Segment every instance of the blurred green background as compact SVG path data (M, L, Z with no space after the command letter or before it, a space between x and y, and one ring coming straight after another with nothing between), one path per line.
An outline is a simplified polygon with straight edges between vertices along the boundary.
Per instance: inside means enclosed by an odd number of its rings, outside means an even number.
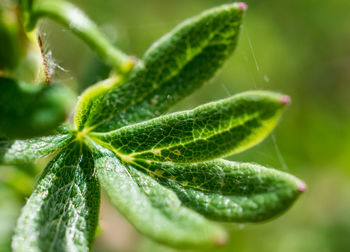
M285 215L264 224L226 225L232 236L227 246L211 251L314 252L349 251L350 247L350 0L344 0L268 0L262 1L252 0L247 2L249 6L237 51L212 81L176 106L175 110L191 108L203 103L229 96L238 92L255 89L275 90L290 95L293 102L280 124L273 134L261 144L244 153L229 157L234 160L255 162L289 172L305 180L308 185L308 190ZM153 42L183 20L204 10L231 1L217 0L103 0L74 0L75 4L83 9L117 45L130 54L140 57ZM42 25L43 34L46 51L51 51L56 63L61 67L56 69L55 78L65 82L79 92L108 74L108 70L84 44L62 27L46 20ZM174 250L154 243L141 236L108 204L108 200L102 201L100 230L93 251L118 251L163 252ZM37 170L15 170L8 168L0 171L0 251L8 251L11 231L20 208L35 182Z

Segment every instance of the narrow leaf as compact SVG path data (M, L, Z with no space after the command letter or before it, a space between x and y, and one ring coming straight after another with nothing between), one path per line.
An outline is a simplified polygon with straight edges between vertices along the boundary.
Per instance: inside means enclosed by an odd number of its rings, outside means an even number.
M121 163L114 153L94 143L90 143L95 153L94 157L98 176L101 184L105 189L115 207L133 224L136 229L145 235L159 242L178 247L219 245L225 242L225 234L223 230L214 224L208 221L196 213L182 206L175 193L162 186L150 177L138 171L133 168L129 168Z
M286 96L274 93L262 91L253 91L236 95L230 98L200 106L196 109L172 114L141 123L129 126L107 133L91 133L92 137L111 150L124 161L131 163L137 160L149 160L183 162L195 162L208 160L236 153L255 145L264 139L275 127L286 104Z
M91 155L86 148L77 144L72 144L57 155L55 159L49 163L22 211L21 215L18 221L12 245L14 251L24 251L28 252L35 251L89 251L95 233L98 217L100 198L100 190L98 182L94 172L94 163Z
M243 222L254 222L263 221L279 215L289 208L292 204L305 189L305 184L294 176L277 170L266 168L262 166L254 164L231 162L224 160L211 161L192 164L161 162L138 162L135 167L155 178L162 184L175 191L184 205L197 211L208 218L218 221Z
M0 124L0 136L14 139L27 138L49 134L63 122L67 115L71 107L73 100L73 94L65 88L55 85L42 87L29 85L19 81L0 77L0 113L1 117Z
M189 95L212 77L234 50L237 42L244 10L241 4L233 3L214 8L182 23L155 43L146 53L143 59L133 71L129 80L124 84L115 88L106 95L96 110L90 111L86 119L78 128L86 127L88 128L95 127L97 131L109 131L131 123L137 122L161 115L171 106L182 98Z
M4 139L0 139L0 164L25 164L59 151L67 145L73 140L74 136L70 134L59 134L51 136L31 139L25 140L19 140L13 141Z

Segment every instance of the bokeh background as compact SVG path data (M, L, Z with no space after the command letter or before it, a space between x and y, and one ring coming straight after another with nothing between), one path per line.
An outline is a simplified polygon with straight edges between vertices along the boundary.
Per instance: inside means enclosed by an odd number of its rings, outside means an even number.
M260 89L272 90L286 93L292 97L292 104L275 132L261 144L243 153L229 158L233 160L254 162L289 172L306 181L308 190L285 215L266 223L238 225L234 224L226 225L232 236L228 245L218 249L208 251L316 252L349 251L350 247L350 0L268 0L262 1L250 0L239 44L235 53L213 80L198 91L178 104L173 110L189 109L203 103L226 97L242 91ZM231 1L217 0L103 0L71 0L83 9L118 46L130 54L141 57L146 49L158 38L186 18L195 15L204 10ZM55 79L65 82L78 92L106 76L109 71L83 43L59 25L46 20L42 25L43 34L46 51L51 51L57 65ZM0 251L8 251L12 228L20 209L35 183L40 166L31 169L5 168L0 170ZM114 209L104 197L101 212L101 223L93 251L150 252L176 251L157 244L139 235Z

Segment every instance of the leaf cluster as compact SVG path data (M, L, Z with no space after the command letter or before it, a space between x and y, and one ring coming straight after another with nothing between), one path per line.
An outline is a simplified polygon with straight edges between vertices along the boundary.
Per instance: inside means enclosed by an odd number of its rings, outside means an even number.
M139 232L159 242L176 247L199 247L225 244L227 236L224 229L213 221L236 222L258 222L270 219L281 214L291 206L305 188L305 183L290 174L255 164L231 162L221 158L246 150L264 140L276 126L289 101L287 96L269 91L252 91L239 94L186 111L165 114L171 106L209 81L235 49L240 31L242 20L246 7L243 3L233 3L214 8L185 21L153 44L143 57L128 74L115 75L87 89L80 98L75 110L74 125L61 127L53 135L29 140L3 141L0 151L0 162L8 164L24 164L49 155L54 156L41 175L19 218L12 244L14 251L88 251L91 246L98 221L100 194L100 187L104 188L112 203Z

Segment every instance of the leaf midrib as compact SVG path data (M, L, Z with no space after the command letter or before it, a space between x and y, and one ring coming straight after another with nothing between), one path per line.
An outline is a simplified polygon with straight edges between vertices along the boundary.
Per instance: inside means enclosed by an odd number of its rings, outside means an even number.
M186 189L190 189L204 193L206 193L214 196L215 195L221 195L225 197L236 198L244 198L267 194L272 193L279 193L277 192L281 190L277 186L276 191L274 191L268 190L257 193L252 192L252 193L242 195L242 193L240 192L233 193L235 192L226 193L220 188L221 189L215 192L207 188L204 188L201 186L211 181L210 180L210 179L201 184L200 184L196 186L192 184L189 183L185 185L183 183L187 181L179 181L175 179L177 178L173 179L169 177L158 174L154 171L151 170L139 163L135 162L134 161L132 165L138 166L149 174L151 174L155 177L161 178L167 180L169 184L170 185L166 185L166 187L171 188L170 184L172 183L176 183L177 185ZM157 182L161 184L163 183ZM212 180L214 179L213 177Z
M206 135L205 137L201 137L189 139L186 141L178 143L174 145L169 146L165 146L158 148L152 148L148 150L136 152L133 152L130 154L123 153L119 151L119 150L123 148L125 146L121 146L118 148L116 148L110 145L109 143L105 142L98 137L99 136L107 135L109 133L101 133L91 132L90 136L95 140L99 139L99 144L104 143L103 146L113 151L114 152L119 156L129 156L132 158L135 156L140 155L146 153L152 153L156 155L162 151L167 149L189 144L192 142L200 141L201 140L205 140L212 137L229 131L237 127L244 125L251 120L258 118L260 114L261 113L257 112L248 116L247 116L235 124L231 124L226 128L222 130L214 131L210 134ZM126 130L126 128L131 128L134 126L132 125L119 129L121 130L116 130L119 131ZM193 137L193 133L192 131L192 135ZM231 119L234 121L236 120Z

